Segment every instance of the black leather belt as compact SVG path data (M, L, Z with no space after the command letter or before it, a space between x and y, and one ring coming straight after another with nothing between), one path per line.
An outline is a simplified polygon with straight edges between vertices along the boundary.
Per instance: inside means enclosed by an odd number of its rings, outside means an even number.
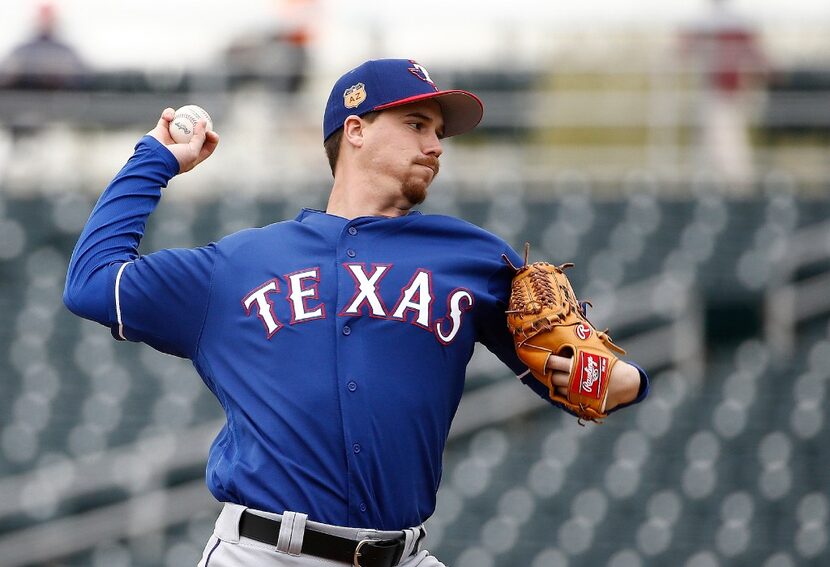
M405 547L405 539L403 535L398 538L386 540L365 540L357 541L316 531L306 526L304 533L301 553L341 562L358 567L394 567L400 560ZM244 511L240 519L239 528L239 535L276 546L278 542L280 521L263 517ZM423 529L419 538L424 536Z

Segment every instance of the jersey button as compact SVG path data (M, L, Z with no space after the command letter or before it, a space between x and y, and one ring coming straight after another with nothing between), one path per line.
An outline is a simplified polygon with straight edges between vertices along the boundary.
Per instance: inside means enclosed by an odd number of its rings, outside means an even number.
M355 454L359 454L361 451L361 447L359 443L355 443L354 445L353 443L353 451Z
M342 332L345 335L349 335L351 332L351 328L347 325L343 327Z
M353 226L350 226L348 229L348 233L353 236L355 236L358 232L357 228Z
M351 258L353 258L356 256L356 252L352 249L348 249L346 252L347 256Z
M357 383L354 381L350 381L347 383L347 387L350 392L352 392L356 391L357 387Z

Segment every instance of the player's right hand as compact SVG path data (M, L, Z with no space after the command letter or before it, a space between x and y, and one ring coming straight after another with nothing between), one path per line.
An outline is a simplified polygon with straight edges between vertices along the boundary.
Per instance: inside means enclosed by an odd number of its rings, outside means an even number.
M194 129L194 133L190 141L186 144L176 143L170 135L169 126L174 117L175 112L174 108L165 108L156 126L148 134L156 139L171 151L178 161L180 168L179 173L184 173L192 169L211 155L219 143L219 135L212 131L206 132L206 120L199 120Z

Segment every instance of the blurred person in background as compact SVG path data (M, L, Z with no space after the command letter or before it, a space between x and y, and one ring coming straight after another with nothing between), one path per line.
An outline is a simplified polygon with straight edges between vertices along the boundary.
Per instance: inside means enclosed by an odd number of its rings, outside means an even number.
M8 101L8 108L0 108L0 125L6 128L10 136L10 144L0 144L0 180L8 175L12 168L18 171L25 171L31 166L32 170L43 170L44 162L29 158L38 154L35 147L40 143L38 136L48 121L49 112L42 103L35 103L29 91L49 92L83 88L88 84L89 68L73 47L59 38L59 15L54 4L45 2L37 5L34 14L34 28L31 37L13 49L0 63L0 90ZM59 106L50 100L49 110L53 111Z
M748 189L754 178L753 156L749 128L749 94L752 87L757 86L765 75L766 59L761 47L756 28L745 18L727 6L729 0L711 0L711 7L707 14L684 28L680 36L681 55L699 81L696 144L696 166L703 171L713 171L734 191L740 192Z
M36 9L34 34L31 38L15 48L0 64L0 87L14 89L27 89L50 90L78 88L85 84L88 71L87 65L73 48L58 37L58 13L53 3L41 3Z
M248 82L261 82L271 91L295 94L304 84L308 59L307 50L307 36L301 28L275 31L252 38L246 34L244 38L233 42L225 53L225 63L230 85L233 89Z
M224 59L231 87L252 82L263 83L271 92L295 94L304 86L307 74L309 59L309 49L314 33L315 17L319 17L317 0L280 0L275 7L275 22L267 31L259 33L245 32L225 50Z

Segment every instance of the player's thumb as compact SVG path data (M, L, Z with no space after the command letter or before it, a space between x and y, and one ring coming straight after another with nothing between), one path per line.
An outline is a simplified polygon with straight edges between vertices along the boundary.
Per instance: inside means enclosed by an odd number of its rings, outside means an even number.
M162 113L158 122L158 126L161 126L168 129L168 124L172 121L175 116L175 110L170 107L164 109Z
M169 107L164 109L155 127L147 134L156 138L163 143L169 143L168 139L169 137L169 124L173 119L175 115L175 110Z

